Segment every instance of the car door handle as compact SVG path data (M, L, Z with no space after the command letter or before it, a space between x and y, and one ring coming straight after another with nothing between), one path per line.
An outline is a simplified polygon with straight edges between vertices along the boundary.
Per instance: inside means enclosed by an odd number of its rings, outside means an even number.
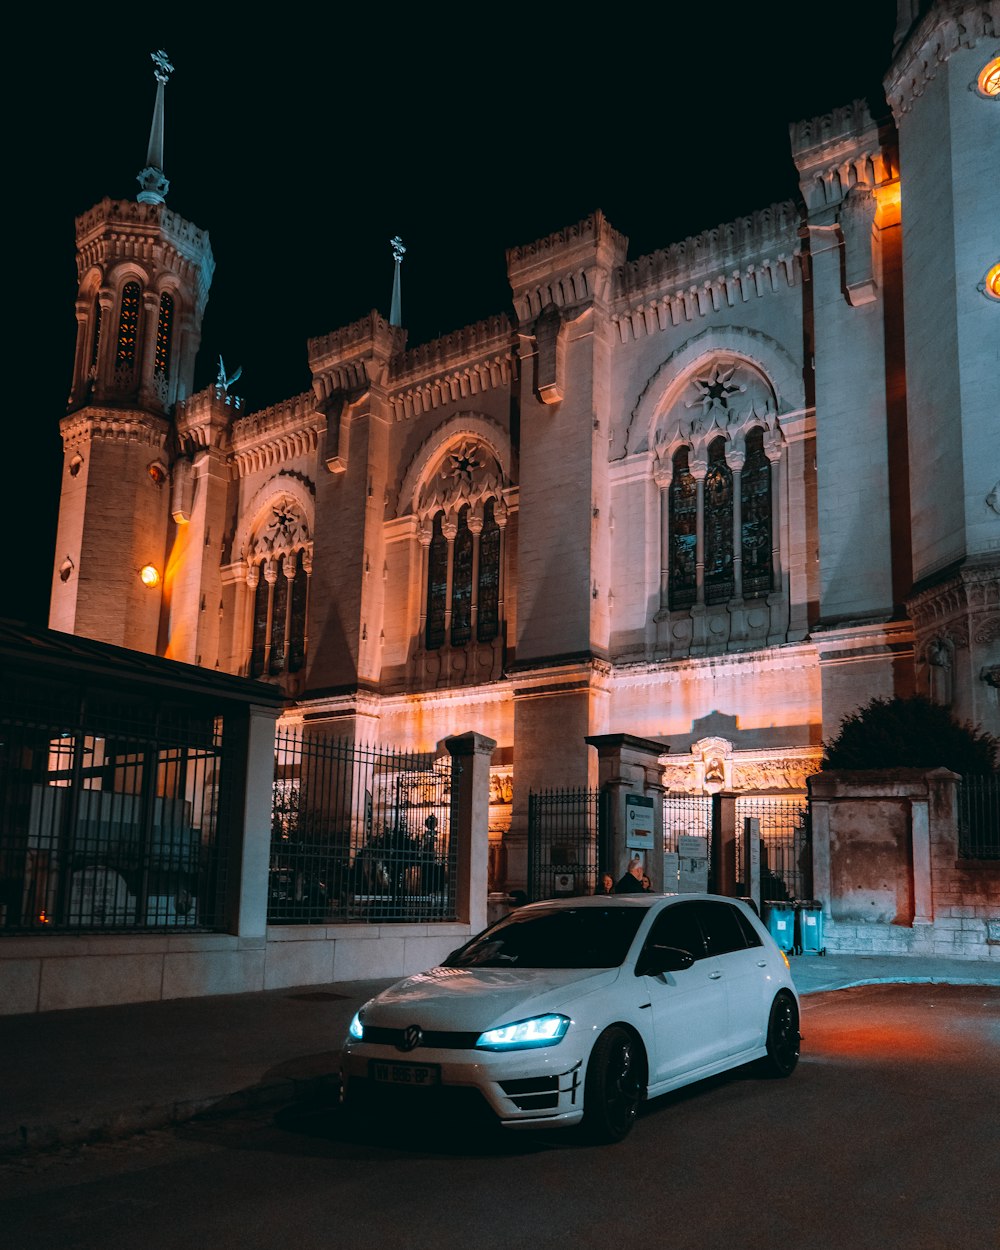
M720 979L722 975L721 971L713 971L708 974L710 980Z
M765 968L768 966L766 960L757 961L757 966L761 968Z

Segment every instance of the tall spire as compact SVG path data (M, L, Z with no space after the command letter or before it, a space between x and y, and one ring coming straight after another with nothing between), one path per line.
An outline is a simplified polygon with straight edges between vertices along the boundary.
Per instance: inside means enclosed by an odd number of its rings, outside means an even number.
M165 52L161 50L150 54L154 64L154 75L157 83L156 96L147 154L147 165L136 177L142 189L137 198L139 202L156 204L164 202L170 184L163 171L164 105L164 89L170 75L174 69Z
M401 326L401 263L406 250L398 234L389 242L392 248L394 260L394 275L390 316L390 326Z

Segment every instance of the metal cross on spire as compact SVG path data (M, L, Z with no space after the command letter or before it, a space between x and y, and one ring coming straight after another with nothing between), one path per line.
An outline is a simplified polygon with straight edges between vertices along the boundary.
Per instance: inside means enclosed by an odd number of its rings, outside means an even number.
M394 275L390 316L390 325L401 326L401 263L406 250L399 235L390 240L394 261Z
M137 175L141 190L137 198L139 202L156 204L164 202L170 184L163 171L164 107L164 89L174 68L163 49L150 54L154 65L154 76L157 84L155 105L148 146L146 167Z

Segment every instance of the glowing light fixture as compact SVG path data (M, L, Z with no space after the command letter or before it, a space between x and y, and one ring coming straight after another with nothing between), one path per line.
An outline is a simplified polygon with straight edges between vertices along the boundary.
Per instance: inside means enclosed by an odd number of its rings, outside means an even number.
M151 564L145 564L139 571L139 576L144 585L149 588L154 588L160 583L160 574L156 567Z
M987 273L980 289L989 297L993 299L1000 300L1000 263L993 265Z
M992 58L983 68L977 78L976 86L980 93L987 98L1000 99L1000 55Z

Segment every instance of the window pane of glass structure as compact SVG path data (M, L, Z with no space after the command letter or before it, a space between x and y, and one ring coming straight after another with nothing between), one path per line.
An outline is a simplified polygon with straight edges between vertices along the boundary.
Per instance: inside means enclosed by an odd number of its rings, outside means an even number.
M498 600L499 592L499 574L500 530L495 518L495 501L489 498L484 505L484 521L480 539L478 591L477 638L480 642L489 642L497 637L499 630Z
M473 536L468 525L468 504L460 508L457 531L453 548L452 609L451 626L451 645L464 646L471 640L471 631Z
M748 433L746 439L746 459L741 472L741 504L742 582L744 599L766 596L772 589L771 560L771 467L763 448L763 431L758 427Z
M447 573L448 545L442 529L444 512L439 512L434 518L432 535L428 555L428 574L426 644L428 650L440 648L446 639L444 625L447 595Z
M732 473L725 459L725 439L719 436L709 445L709 465L704 487L705 575L705 600L709 605L727 602L733 595L733 484Z
M673 476L669 491L670 569L669 578L669 594L670 608L675 609L690 606L695 602L697 585L696 574L697 485L689 470L689 449L680 447L673 457Z

